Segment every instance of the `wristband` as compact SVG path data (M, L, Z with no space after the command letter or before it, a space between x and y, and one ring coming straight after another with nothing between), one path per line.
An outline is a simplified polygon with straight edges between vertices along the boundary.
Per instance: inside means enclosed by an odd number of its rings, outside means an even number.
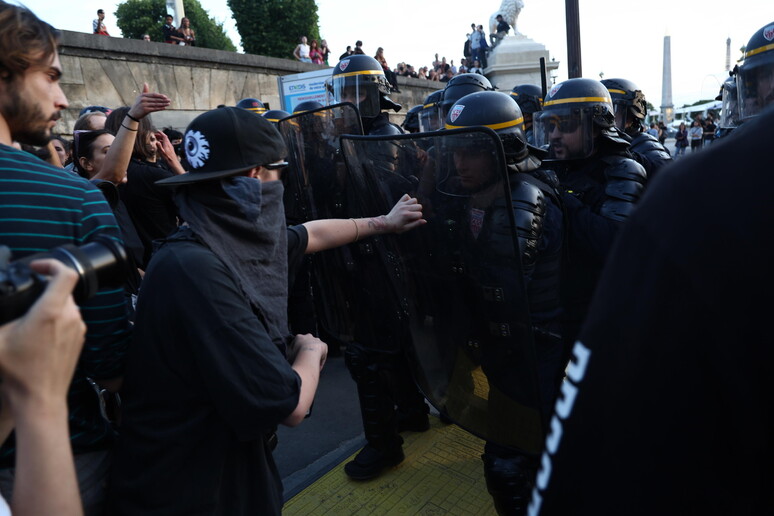
M134 121L138 123L140 123L140 120L134 117L127 112L126 117L127 117Z
M138 130L139 129L134 129L130 128L122 123L121 126L122 127L127 130L137 132Z

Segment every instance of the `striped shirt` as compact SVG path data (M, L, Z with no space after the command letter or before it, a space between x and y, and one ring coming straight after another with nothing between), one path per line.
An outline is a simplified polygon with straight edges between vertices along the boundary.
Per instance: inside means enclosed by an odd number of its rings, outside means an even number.
M82 178L54 167L27 153L0 144L0 245L8 246L16 259L66 244L84 245L99 234L121 242L121 235L112 211L97 188ZM114 378L123 375L124 359L131 334L123 288L102 289L91 300L81 305L81 314L87 326L86 340L68 396L71 440L75 454L105 448L111 444L113 433L109 425L101 416L97 398L86 377L96 380ZM13 438L5 442L0 450L0 467L13 467Z

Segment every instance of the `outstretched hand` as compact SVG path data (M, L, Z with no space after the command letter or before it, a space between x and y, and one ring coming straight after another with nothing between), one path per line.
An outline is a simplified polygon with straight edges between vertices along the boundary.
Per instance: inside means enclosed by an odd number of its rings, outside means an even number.
M410 230L422 225L426 224L426 220L422 218L422 206L416 199L405 193L398 202L393 207L389 213L384 217L388 232L397 233L402 233Z
M163 110L170 106L171 100L165 95L149 91L149 87L147 83L143 83L143 92L137 98L128 113L137 120L141 119L151 113Z

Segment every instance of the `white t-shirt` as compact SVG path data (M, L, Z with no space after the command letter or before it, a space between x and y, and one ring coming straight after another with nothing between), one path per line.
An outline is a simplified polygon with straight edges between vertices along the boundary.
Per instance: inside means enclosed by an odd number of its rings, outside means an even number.
M298 53L301 58L309 58L310 46L307 44L299 44L298 47Z

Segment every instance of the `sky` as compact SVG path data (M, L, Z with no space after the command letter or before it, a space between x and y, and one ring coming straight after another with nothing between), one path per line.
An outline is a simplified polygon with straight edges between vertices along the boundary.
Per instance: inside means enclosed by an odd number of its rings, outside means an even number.
M661 104L664 35L671 36L673 103L676 107L715 97L725 76L726 39L731 38L731 65L741 56L740 49L758 29L774 20L774 0L736 0L732 2L716 0L579 0L580 8L582 71L584 77L597 79L621 77L633 81L643 92L649 102L658 108ZM418 67L432 64L435 52L458 65L471 23L488 25L489 16L500 8L500 0L394 0L388 1L317 0L321 37L327 40L331 51L329 63L333 66L346 47L362 39L365 53L373 56L378 46L383 47L388 64L394 68L400 61ZM556 82L567 79L566 55L565 0L525 0L517 24L518 31L546 47L550 56L560 62ZM113 0L80 0L76 2L57 0L23 0L24 4L40 17L60 29L89 33L98 8L105 9L108 32L119 36L114 13L119 2ZM240 40L226 0L199 0L213 19L224 23L227 33L240 49Z

